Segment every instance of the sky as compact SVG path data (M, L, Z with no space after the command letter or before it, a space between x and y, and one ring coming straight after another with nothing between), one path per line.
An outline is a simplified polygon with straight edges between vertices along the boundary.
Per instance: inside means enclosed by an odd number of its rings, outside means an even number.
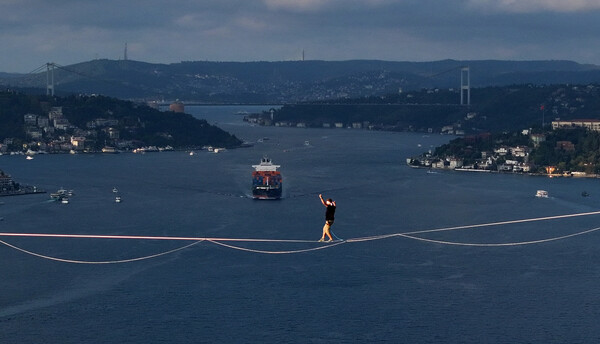
M570 60L582 63L600 64L600 0L168 0L0 0L0 72L28 73L51 61L63 66L95 59L123 59L126 43L128 59L154 63L175 63L183 61L284 61L301 59L303 50L307 60L330 60L373 59L393 61L433 61L446 59L469 60L491 59L504 60Z

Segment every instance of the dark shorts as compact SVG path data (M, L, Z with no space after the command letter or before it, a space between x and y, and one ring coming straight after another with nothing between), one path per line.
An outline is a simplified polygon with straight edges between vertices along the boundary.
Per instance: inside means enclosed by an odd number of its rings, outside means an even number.
M334 221L335 220L326 220L326 224L331 225L329 226L333 225Z

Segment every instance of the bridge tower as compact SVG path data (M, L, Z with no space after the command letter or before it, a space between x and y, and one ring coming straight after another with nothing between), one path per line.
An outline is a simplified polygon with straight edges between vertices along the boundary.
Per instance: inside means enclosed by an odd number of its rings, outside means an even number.
M54 96L54 75L55 63L48 63L46 64L47 70L47 90L46 94L49 95Z
M470 106L470 68L467 66L461 68L461 77L460 98L460 104L465 106L464 92L466 91L467 95L466 104L468 106Z

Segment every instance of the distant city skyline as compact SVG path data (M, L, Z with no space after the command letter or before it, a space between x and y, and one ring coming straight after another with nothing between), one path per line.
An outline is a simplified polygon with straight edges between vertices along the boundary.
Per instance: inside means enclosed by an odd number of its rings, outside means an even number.
M600 20L600 0L449 0L234 0L172 1L146 0L141 7L140 2L107 0L100 2L84 0L63 0L51 2L39 0L0 0L3 10L0 16L0 72L27 73L48 62L66 65L100 58L124 59L126 50L128 59L156 63L175 63L183 61L275 61L298 60L334 60L373 59L393 61L431 61L447 59L470 60L492 59L503 60L567 60L600 65Z

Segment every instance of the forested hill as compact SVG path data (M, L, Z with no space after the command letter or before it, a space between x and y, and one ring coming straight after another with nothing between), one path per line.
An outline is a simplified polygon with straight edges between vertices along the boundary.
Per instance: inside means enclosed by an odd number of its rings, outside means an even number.
M369 60L331 61L236 62L217 62L203 61L168 64L156 64L127 60L95 60L67 66L59 66L55 71L56 90L60 93L99 94L125 99L159 99L192 101L212 103L291 103L306 101L374 96L426 88L460 88L460 68L467 65L470 69L470 81L472 87L500 86L514 84L585 84L600 81L600 67L568 61L504 61L492 60L470 61L447 60L430 62L400 62ZM46 89L46 72L36 74L18 75L0 73L0 85L25 88L35 87Z
M21 144L33 142L50 146L60 146L65 142L70 144L73 136L85 138L85 147L93 151L108 145L129 149L147 145L170 146L177 148L196 147L207 145L222 147L236 147L241 145L241 141L234 136L186 113L162 112L142 104L101 96L81 96L53 97L20 93L12 91L2 91L0 95L0 144L5 143L17 147Z
M540 86L526 85L476 88L471 90L471 106L460 105L460 91L444 89L422 90L377 97L359 98L286 105L270 113L249 116L249 120L255 120L262 124L296 126L299 122L303 126L313 127L332 126L336 123L343 127L359 126L385 130L446 132L452 134L467 134L481 132L494 132L511 131L540 126L557 118L565 120L587 118L600 120L600 87L597 83L586 85L560 85Z

